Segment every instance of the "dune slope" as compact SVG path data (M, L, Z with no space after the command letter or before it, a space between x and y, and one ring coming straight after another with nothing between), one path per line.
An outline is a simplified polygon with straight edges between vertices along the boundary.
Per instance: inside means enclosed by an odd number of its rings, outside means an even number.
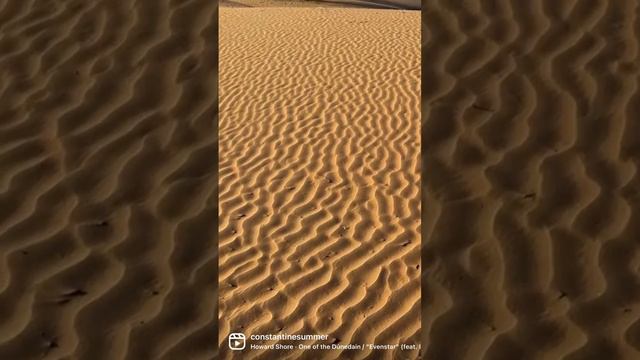
M220 97L219 238L220 343L222 359L234 358L226 349L226 335L234 330L250 334L328 334L334 342L398 343L418 341L420 326L420 215L419 178L420 12L325 8L220 8ZM366 351L350 354L338 352L304 353L297 350L282 352L256 350L242 355L242 359L323 359L348 358L397 359L399 354ZM407 358L415 358L418 352L405 352Z
M216 108L216 3L209 0L27 1L0 0L0 359L212 359L215 355L216 295L214 291L216 264Z
M425 40L423 81L425 220L423 295L423 331L426 359L640 359L640 242L640 176L640 85L640 8L636 0L611 1L460 1L429 0L424 11Z

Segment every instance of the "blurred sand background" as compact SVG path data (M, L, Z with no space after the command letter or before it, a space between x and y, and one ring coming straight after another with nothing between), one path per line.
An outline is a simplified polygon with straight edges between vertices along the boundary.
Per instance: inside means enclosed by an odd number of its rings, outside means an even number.
M217 10L215 1L124 0L110 1L0 0L0 360L58 359L215 359L216 255L216 68Z
M640 130L640 6L635 0L607 1L603 0L467 1L432 0L424 2L423 103L423 146L424 272L422 285L424 358L436 360L485 359L640 359L640 350Z

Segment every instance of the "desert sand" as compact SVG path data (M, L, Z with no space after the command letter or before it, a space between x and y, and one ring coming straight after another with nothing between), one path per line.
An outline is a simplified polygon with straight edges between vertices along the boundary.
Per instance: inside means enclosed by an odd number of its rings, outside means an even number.
M419 351L301 351L252 350L234 353L227 348L227 335L231 332L250 334L329 334L327 344L372 343L420 343L420 11L331 8L270 7L220 8L219 239L219 339L221 359L416 359ZM269 345L275 341L250 342Z
M324 8L329 7L352 8L364 8L416 10L421 9L421 4L419 0L220 0L219 7L310 7L319 7Z
M490 359L640 359L640 184L638 170L640 163L640 8L637 0L603 1L471 1L434 0L425 2L424 12L423 129L423 197L424 223L422 301L424 358L433 360Z
M60 359L214 359L216 348L216 245L216 64L216 3L209 0L179 1L146 0L86 1L1 0L0 5L0 360Z

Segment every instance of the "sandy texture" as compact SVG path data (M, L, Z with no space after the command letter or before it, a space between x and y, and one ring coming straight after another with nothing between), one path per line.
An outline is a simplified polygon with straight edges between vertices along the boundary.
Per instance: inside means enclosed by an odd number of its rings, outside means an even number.
M640 183L638 173L640 158L640 104L639 71L640 10L636 0L606 1L460 1L436 0L425 2L424 96L425 226L429 241L425 247L425 273L423 287L425 354L426 359L640 359Z
M248 334L329 334L329 343L379 343L418 342L420 327L420 216L419 177L420 12L405 11L321 8L220 8L220 179L219 269L221 358L294 359L352 358L382 359L415 358L418 352L355 352L293 352L255 351L234 357L227 349L226 335L236 330Z
M214 359L215 350L215 281L216 161L216 57L216 6L211 0L176 1L152 0L85 1L1 0L0 5L0 360L54 359Z
M338 2L330 1L327 2L311 0L223 0L219 2L219 7L240 7L244 8L249 7L278 7L280 8L285 7L289 8L294 7L324 7L357 8L367 7L366 4L359 4L356 2L351 2L348 4Z
M366 8L389 9L420 10L421 5L419 0L221 0L219 3L220 7L330 7L353 8Z

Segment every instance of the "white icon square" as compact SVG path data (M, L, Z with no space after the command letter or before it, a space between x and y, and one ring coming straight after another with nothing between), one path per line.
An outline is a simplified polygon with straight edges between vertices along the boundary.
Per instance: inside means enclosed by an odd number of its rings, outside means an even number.
M229 348L232 350L242 350L245 348L246 344L246 338L244 334L242 333L232 333L229 335L228 342Z

